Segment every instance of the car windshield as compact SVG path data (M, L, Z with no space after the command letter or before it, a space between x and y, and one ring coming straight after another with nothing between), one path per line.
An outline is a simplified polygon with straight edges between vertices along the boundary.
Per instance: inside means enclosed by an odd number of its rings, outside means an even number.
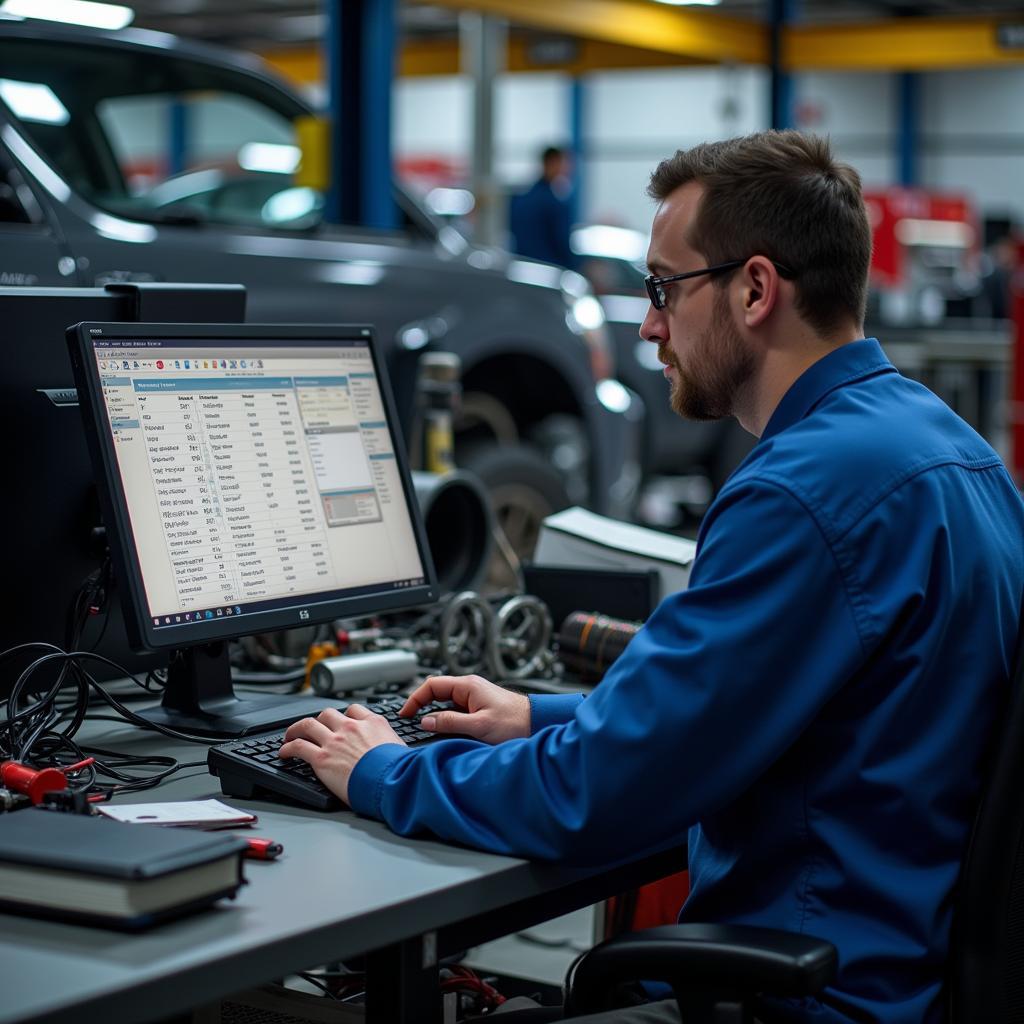
M153 51L9 38L0 42L0 99L27 135L77 193L104 210L132 218L181 223L204 221L263 227L306 228L319 222L323 196L313 189L297 186L292 178L299 159L293 121L304 110L287 95L244 73Z

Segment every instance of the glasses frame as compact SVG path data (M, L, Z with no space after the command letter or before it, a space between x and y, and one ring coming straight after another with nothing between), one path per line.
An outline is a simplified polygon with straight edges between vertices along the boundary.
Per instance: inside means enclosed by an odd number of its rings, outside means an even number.
M668 302L663 289L664 285L700 276L737 268L745 264L749 260L731 260L723 263L678 274L664 276L648 275L644 278L644 283L651 305L657 310L664 310ZM772 260L774 266L784 277L795 277L794 272L784 265Z

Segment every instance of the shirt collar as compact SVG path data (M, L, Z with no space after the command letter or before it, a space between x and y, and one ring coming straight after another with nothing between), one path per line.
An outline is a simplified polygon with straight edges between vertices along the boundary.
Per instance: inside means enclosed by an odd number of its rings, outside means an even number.
M761 437L762 441L778 433L807 416L827 394L838 388L880 373L897 372L884 353L876 338L867 338L843 345L827 354L802 373L784 395L769 420Z

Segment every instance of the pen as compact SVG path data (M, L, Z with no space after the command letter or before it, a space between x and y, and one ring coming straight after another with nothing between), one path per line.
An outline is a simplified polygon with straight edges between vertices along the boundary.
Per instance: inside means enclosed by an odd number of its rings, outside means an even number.
M249 859L271 860L279 856L283 851L283 845L267 838L246 837L247 847L245 855Z

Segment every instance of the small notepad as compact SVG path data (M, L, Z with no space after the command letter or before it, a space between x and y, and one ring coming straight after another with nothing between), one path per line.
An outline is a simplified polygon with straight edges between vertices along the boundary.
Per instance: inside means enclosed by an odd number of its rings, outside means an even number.
M150 803L100 805L96 809L102 814L120 822L196 828L201 829L214 829L249 825L257 822L257 815L233 808L216 799L209 800Z

